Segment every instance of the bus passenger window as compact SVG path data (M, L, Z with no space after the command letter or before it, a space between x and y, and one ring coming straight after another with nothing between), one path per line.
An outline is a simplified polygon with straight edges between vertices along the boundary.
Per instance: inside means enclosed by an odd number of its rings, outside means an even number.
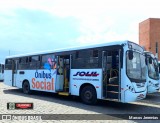
M51 70L51 69L55 69L56 67L56 62L55 55L53 54L46 54L48 55L44 55L43 54L42 59L41 63L42 62L41 64L41 68Z
M28 60L30 65L30 69L38 69L40 66L40 61L39 57L41 56L33 56L28 58L30 59Z
M98 57L98 50L93 50L93 57Z

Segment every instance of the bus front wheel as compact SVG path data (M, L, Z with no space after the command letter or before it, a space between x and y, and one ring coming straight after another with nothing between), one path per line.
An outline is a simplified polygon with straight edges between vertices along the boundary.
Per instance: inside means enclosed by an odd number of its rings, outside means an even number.
M82 89L81 93L80 97L81 96L82 101L86 104L91 105L92 104L96 104L97 100L97 96L96 91L94 87L89 85L90 86L86 86Z
M32 93L31 92L30 87L30 85L28 81L25 81L23 84L22 90L23 88L23 93L28 94Z

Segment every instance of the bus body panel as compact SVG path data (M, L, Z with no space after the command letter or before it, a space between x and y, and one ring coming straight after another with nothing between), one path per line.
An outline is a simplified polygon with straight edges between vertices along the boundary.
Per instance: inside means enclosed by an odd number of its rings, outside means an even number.
M102 99L102 69L71 69L70 80L71 80L70 83L70 90L71 88L70 92L72 96L73 95L79 96L80 94L80 88L82 84L87 84L85 83L93 85L95 88L97 93L97 97L98 99Z
M56 70L50 70L52 71L47 70L18 70L17 73L19 73L13 76L16 76L15 81L15 87L22 88L22 85L25 80L29 82L30 84L30 89L32 90L43 91L50 92L54 92L56 91L56 87L58 87L58 83L56 83L56 79L57 73L56 75ZM4 82L6 85L13 86L12 83L12 70L5 70L5 80ZM24 71L24 74L19 74L23 71Z
M147 87L147 93L153 93L158 92L160 87L159 80L158 81L153 79L150 79L148 76L147 82L148 86Z
M130 90L125 90L124 94L123 92L124 96L123 94L124 99L124 103L129 102L133 102L139 100L141 100L147 97L146 96L147 91L146 90L142 92L138 93L131 92ZM123 102L123 101L122 100L122 102Z
M2 73L0 73L0 80L4 80L4 74Z
M30 85L30 89L33 90L43 91L50 92L55 92L56 82L56 70L50 70L52 71L46 70L18 70L18 74L16 78L16 87L21 88L22 88L22 84L25 80L29 81ZM20 74L20 73L24 71L24 74Z
M4 83L7 85L12 86L12 70L5 70L4 73Z

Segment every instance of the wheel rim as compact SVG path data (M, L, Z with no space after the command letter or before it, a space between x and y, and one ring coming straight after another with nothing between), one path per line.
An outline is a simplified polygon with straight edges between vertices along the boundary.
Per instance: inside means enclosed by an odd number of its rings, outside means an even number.
M84 95L85 99L90 100L92 99L92 93L90 91L86 91Z

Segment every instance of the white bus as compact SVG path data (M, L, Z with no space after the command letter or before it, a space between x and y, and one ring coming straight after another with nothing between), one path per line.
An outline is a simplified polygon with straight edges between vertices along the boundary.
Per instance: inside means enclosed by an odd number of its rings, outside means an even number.
M160 87L159 80L159 73L158 66L159 68L158 64L158 60L157 59L151 52L145 51L146 61L146 66L147 72L146 77L148 86L147 84L147 93L151 93L158 92Z
M57 93L60 95L71 95L80 96L83 102L87 104L95 104L98 99L108 100L112 100L126 103L142 99L146 97L146 90L147 86L146 79L146 75L144 50L139 45L129 41L120 41L118 42L112 42L103 44L99 44L90 46L65 49L44 52L28 54L13 56L6 57L5 64L5 76L4 83L11 86L22 88L23 92L27 94L33 90L49 92Z
M2 63L0 63L0 81L3 81L4 79L4 64Z

